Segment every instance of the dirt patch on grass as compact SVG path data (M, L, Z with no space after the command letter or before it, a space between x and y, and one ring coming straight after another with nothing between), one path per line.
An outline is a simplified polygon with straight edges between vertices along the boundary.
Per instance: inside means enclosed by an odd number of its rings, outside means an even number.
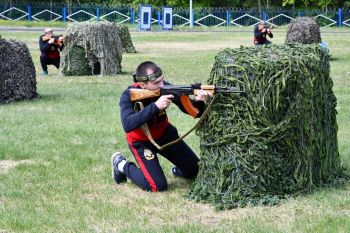
M30 160L17 160L19 161L11 160L0 160L0 173L6 173L10 171L12 169L21 164L33 164L34 162Z

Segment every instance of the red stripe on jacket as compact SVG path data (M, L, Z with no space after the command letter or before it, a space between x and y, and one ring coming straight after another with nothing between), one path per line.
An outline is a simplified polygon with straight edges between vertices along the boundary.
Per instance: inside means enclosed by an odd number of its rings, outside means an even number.
M164 133L166 129L169 124L168 118L166 118L166 120L162 122L157 123L156 125L150 126L149 125L149 130L153 138L153 139L157 139L161 137ZM137 129L132 131L128 133L126 133L126 137L128 142L141 141L149 141L148 137L145 134L141 128L139 128Z
M55 59L60 58L60 54L59 54L58 50L54 50L56 51L48 51L47 53L47 57L51 59Z
M254 42L257 41L255 42L261 43L265 42L267 40L266 37L255 37L253 38Z

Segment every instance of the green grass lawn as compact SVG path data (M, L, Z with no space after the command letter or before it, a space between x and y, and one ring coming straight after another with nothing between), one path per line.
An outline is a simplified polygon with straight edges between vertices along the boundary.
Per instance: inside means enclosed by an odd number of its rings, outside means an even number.
M131 183L116 186L111 177L110 156L114 151L122 151L129 159L134 160L128 149L119 117L119 95L132 81L131 74L139 63L145 60L153 60L162 67L167 80L175 84L186 84L199 81L205 83L209 75L216 54L223 48L236 48L241 45L252 46L252 33L242 32L132 32L132 38L138 54L123 54L122 68L123 74L115 76L71 77L62 77L54 67L50 66L48 77L43 78L39 76L40 71L38 41L40 32L10 32L0 31L0 35L6 39L17 39L26 43L31 53L37 72L37 86L40 98L30 101L23 101L0 106L0 232L328 232L350 232L350 184L335 188L319 188L310 194L283 200L279 205L271 207L266 206L248 207L216 212L212 206L188 201L182 196L189 190L190 182L171 177L169 171L172 165L164 159L160 159L169 183L169 190L162 193L151 193L143 191ZM331 62L331 75L334 81L334 90L338 100L337 111L339 149L343 166L350 168L350 75L350 36L343 33L324 32L321 37L329 44L330 52L334 59ZM178 127L180 132L185 132L196 123L190 118L172 106L168 111L171 122ZM199 154L199 138L193 133L184 140ZM276 32L272 41L278 44L284 42L286 31L281 30Z

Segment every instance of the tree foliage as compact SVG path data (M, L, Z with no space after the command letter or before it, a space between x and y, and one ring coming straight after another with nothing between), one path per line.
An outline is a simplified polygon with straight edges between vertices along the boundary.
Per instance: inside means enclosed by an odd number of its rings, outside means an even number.
M279 8L283 7L292 8L315 8L319 9L320 7L325 10L329 9L344 8L350 8L350 0L257 0L204 0L200 1L196 0L193 0L193 7L219 7L242 8L251 8L260 9ZM64 3L68 6L78 5L85 4L97 4L120 5L128 5L132 6L137 7L142 4L148 4L157 7L167 6L178 7L184 7L188 8L190 0L65 0ZM32 2L51 3L58 3L52 0L37 0Z

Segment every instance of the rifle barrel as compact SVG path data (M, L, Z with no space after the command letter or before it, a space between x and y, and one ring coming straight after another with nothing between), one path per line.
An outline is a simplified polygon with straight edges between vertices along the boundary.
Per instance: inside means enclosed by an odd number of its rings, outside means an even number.
M244 93L245 91L240 89L236 87L217 87L213 85L202 85L198 84L200 85L164 85L161 89L161 93L164 94L171 93L169 94L180 92L178 93L187 94L191 94L193 91L198 89L199 90L201 89L210 91L211 90L215 92L216 93Z
M189 89L190 91L191 87L190 85L164 85L162 88L162 89L167 90L185 90Z
M240 89L236 87L222 88L224 87L217 87L216 90L217 93L244 93L245 91Z

